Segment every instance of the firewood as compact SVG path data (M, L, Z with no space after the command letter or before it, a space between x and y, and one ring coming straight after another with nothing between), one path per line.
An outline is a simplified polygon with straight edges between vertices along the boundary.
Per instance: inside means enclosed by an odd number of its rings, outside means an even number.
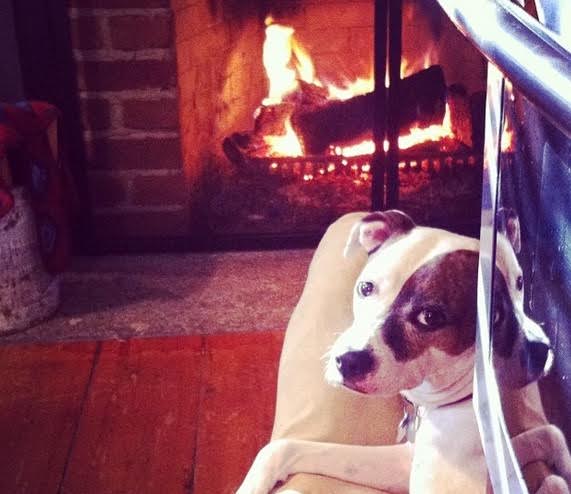
M448 88L447 101L450 110L451 124L452 130L456 139L457 139L467 146L472 148L472 120L470 108L470 102L466 91L464 87L459 85L453 85Z
M225 154L230 161L239 168L243 168L247 166L249 158L258 157L263 157L267 156L269 149L262 136L249 132L236 132L227 137L223 140L222 147Z
M295 103L296 108L300 106L305 107L313 107L322 105L328 102L329 94L328 90L324 87L298 80L298 90L286 97L286 101Z
M330 144L353 140L372 130L376 112L374 106L374 93L369 93L342 101L332 101L312 109L296 109L291 116L294 129L303 142L306 154L323 154ZM406 130L415 124L423 127L442 122L445 113L446 89L443 72L441 66L433 66L401 80L398 100L400 104L399 111L400 115L399 126L400 130Z
M288 102L271 105L262 105L256 110L254 128L254 134L262 136L265 135L283 135L286 131L284 124L291 116L294 110L295 106L293 103Z

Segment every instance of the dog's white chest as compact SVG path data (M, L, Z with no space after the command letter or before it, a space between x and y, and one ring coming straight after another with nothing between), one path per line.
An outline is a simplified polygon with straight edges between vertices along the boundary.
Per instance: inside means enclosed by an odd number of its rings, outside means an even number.
M486 492L487 472L471 399L456 405L425 411L417 433L410 482L410 494L436 493L441 494L482 494Z

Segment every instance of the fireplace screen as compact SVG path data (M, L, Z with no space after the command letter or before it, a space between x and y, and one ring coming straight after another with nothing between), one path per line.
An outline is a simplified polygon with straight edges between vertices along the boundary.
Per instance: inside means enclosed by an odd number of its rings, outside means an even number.
M374 80L375 28L374 2L344 2L341 16L336 9L320 9L317 16L315 4L298 2L291 12L268 12L263 19L253 20L244 28L257 43L247 54L252 92L242 76L240 87L251 106L241 104L242 115L226 119L224 126L215 133L220 141L212 144L201 183L201 214L209 232L215 237L310 236L317 238L334 219L347 212L371 209L379 192L372 186L375 174L374 153L388 153L389 141L375 137L375 127L379 114ZM485 68L481 57L457 31L434 3L409 0L402 4L402 52L398 85L398 158L399 206L420 223L451 228L464 233L478 232ZM388 65L386 74L377 91L385 91L391 84ZM234 96L228 114L238 115ZM242 64L234 63L231 70L242 71ZM251 103L258 87L259 98Z

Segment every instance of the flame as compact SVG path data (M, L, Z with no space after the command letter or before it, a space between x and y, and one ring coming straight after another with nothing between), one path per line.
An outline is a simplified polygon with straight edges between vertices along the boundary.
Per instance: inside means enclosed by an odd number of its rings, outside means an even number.
M398 137L398 142L399 149L407 149L413 146L424 142L433 141L433 142L438 141L446 137L450 137L454 135L452 129L449 104L446 104L446 109L442 124L438 125L432 125L426 128L421 128L417 126L410 129L409 133Z
M286 131L284 135L268 135L264 136L264 141L269 147L270 149L269 156L289 156L293 157L302 156L303 152L301 143L292 127L290 118L288 118L284 125Z
M291 39L294 32L293 28L276 24L272 24L266 27L266 37L263 49L263 64L269 80L269 87L268 96L263 102L264 105L277 104L282 102L283 96L295 90L297 86L296 73L289 65L292 54L292 50Z
M276 23L269 16L266 20L266 36L263 47L263 63L269 83L268 95L261 103L267 106L281 104L287 95L298 90L300 80L323 88L321 81L317 78L314 64L309 54L294 36L294 28ZM446 112L442 124L426 128L412 127L407 134L398 137L398 149L407 149L422 142L437 141L445 137L453 136L449 108L446 104ZM303 155L303 147L292 126L289 116L284 124L285 131L284 135L265 135L264 140L269 148L268 155L294 157ZM357 79L342 86L331 84L325 85L330 99L345 100L355 96L368 93L374 90L374 80L372 72L369 77ZM366 139L359 143L343 147L338 146L331 149L331 153L339 156L348 157L360 156L373 154L376 146L372 140ZM402 78L419 67L414 67L403 60L401 67ZM429 66L431 55L429 50L421 63L425 68ZM388 151L388 142L384 141L384 149ZM313 180L312 176L304 180ZM385 85L389 83L387 78Z
M366 140L354 145L343 147L337 146L335 149L335 154L346 157L351 157L374 154L375 149L375 145L374 141L370 140Z
M298 80L320 86L322 84L315 78L315 68L310 56L298 41L293 36L295 32L294 28L274 23L272 17L266 19L265 39L263 47L263 63L269 83L268 97L263 100L262 105L280 104L285 96L295 91L299 85Z
M512 128L511 120L510 116L511 112L506 111L504 117L501 139L501 152L510 152L514 150L515 146L515 139L514 132ZM509 108L514 106L515 96L512 83L508 79L505 82L505 91L506 97L510 100L505 104Z
M374 79L372 74L367 78L357 78L355 81L347 83L344 87L337 86L333 84L328 84L327 87L330 99L341 100L346 100L356 96L368 93L374 91Z
M452 130L451 123L450 110L447 103L442 124L436 125L432 125L426 128L414 127L410 129L408 134L399 136L398 141L398 145L399 149L404 150L421 143L432 141L436 142L446 137L450 137L454 135ZM352 157L373 154L375 150L375 143L371 140L365 140L357 144L345 147L337 146L334 149L334 154L346 157ZM385 139L383 146L385 152L388 151L389 143Z
M501 138L501 152L509 152L513 151L515 147L515 143L514 132L511 126L510 120L507 114L504 118L504 123Z

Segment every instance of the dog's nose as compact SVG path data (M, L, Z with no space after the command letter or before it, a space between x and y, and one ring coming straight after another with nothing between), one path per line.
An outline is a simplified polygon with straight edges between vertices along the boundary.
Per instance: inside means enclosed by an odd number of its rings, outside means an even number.
M373 354L370 350L362 350L358 351L350 351L336 357L335 359L337 368L344 379L351 380L362 377L374 369L375 361Z
M528 341L525 346L525 351L526 367L532 375L539 375L544 372L547 363L550 350L550 346L546 343L541 341Z

